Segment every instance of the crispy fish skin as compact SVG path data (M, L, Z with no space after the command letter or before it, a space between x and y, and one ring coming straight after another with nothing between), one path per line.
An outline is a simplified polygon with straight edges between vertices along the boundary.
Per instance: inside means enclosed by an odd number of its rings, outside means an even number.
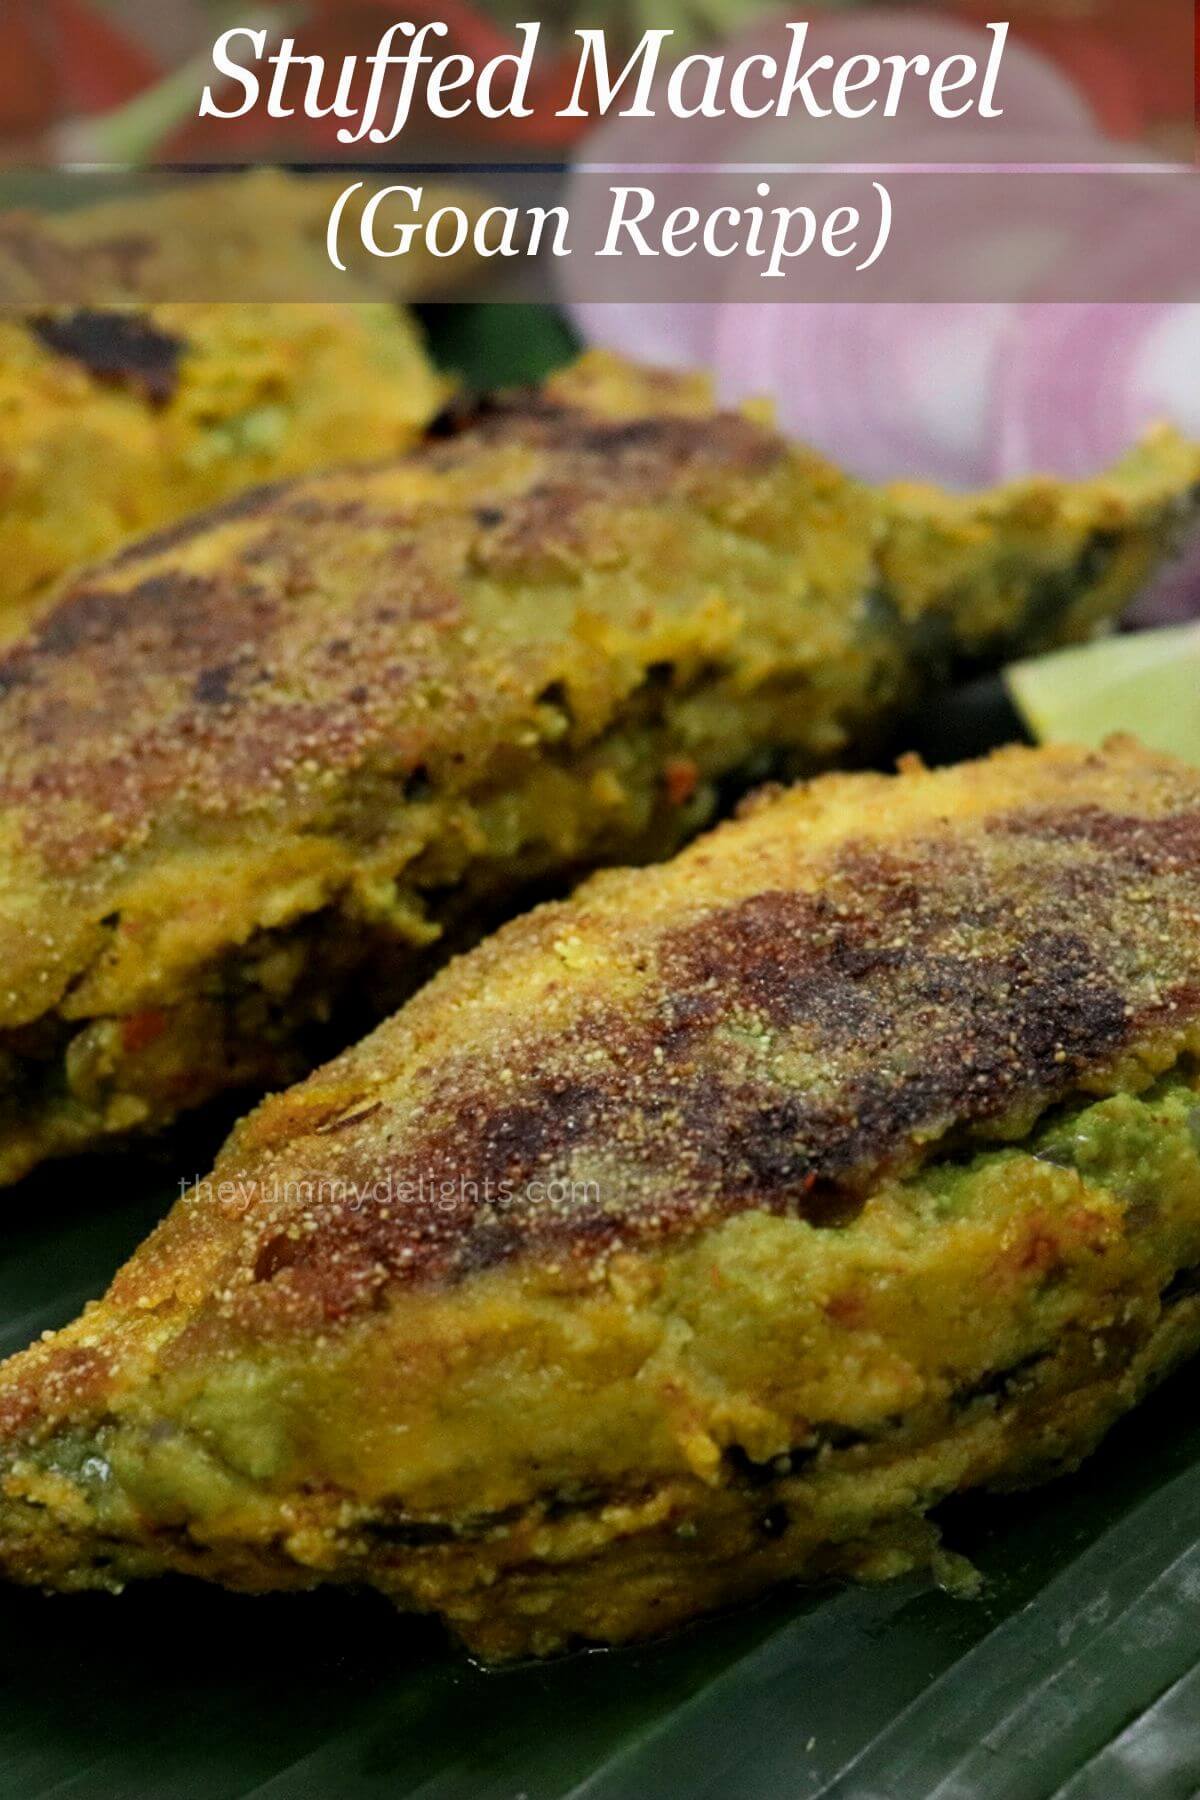
M448 968L373 1036L239 1125L208 1178L188 1193L92 1308L0 1370L0 1567L13 1579L73 1590L175 1569L248 1591L354 1582L442 1616L482 1655L502 1657L647 1634L791 1576L838 1570L886 1576L931 1554L923 1514L952 1491L1030 1482L1075 1465L1138 1396L1200 1341L1200 774L1120 740L1100 752L1014 749L952 771L830 777L761 799L663 868L596 875L570 900L530 913Z
M145 533L256 485L339 463L372 462L407 449L450 397L451 384L432 367L415 320L395 303L428 298L464 281L476 262L469 254L442 264L419 254L337 273L324 250L325 221L343 180L255 169L236 176L160 184L146 177L135 195L52 214L0 212L0 638L18 633L66 574ZM451 201L476 218L484 202L478 194L432 183L424 196L427 210Z
M1111 476L1075 487L1037 480L971 499L873 493L744 415L714 413L704 382L649 374L597 356L533 394L482 406L400 461L261 491L174 527L77 580L0 665L0 1179L12 1180L39 1161L157 1125L225 1088L282 1085L316 1062L308 1033L351 995L372 1024L429 971L440 936L466 937L537 882L596 864L665 856L711 816L722 780L826 766L877 730L935 663L1086 632L1135 590L1189 505L1200 474L1200 450L1162 434Z
M413 319L389 304L209 304L192 302L103 308L53 307L0 312L0 634L13 637L42 609L66 572L106 555L137 536L261 483L326 465L376 459L408 449L449 397L449 383L432 367Z

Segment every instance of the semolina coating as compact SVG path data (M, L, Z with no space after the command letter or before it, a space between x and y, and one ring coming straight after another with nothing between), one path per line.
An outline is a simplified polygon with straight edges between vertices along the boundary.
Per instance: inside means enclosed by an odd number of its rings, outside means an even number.
M452 386L430 363L418 324L399 302L426 299L459 288L475 267L469 254L441 263L417 253L395 262L370 261L338 275L324 251L325 219L344 180L267 170L185 181L141 177L134 193L58 213L0 212L0 641L26 625L69 571L105 556L131 539L259 484L325 466L378 461L408 448L448 399ZM478 193L431 183L424 196L427 210L451 200L476 217L484 204Z
M327 465L377 460L407 449L449 398L450 383L433 368L412 315L385 302L307 304L168 302L152 305L0 311L0 640L17 636L46 606L67 572L102 558L130 540L264 482Z
M0 1182L41 1162L156 1128L222 1091L283 1086L391 1011L445 956L550 884L562 887L591 865L663 858L711 818L728 787L864 756L900 710L950 669L1089 634L1118 613L1192 517L1200 474L1200 449L1160 432L1108 476L1077 485L1035 479L969 498L909 487L874 492L781 437L758 417L714 410L707 384L591 356L537 390L450 411L415 451L379 464L262 488L167 528L66 583L34 627L0 653Z
M887 1576L937 1557L928 1509L964 1489L1024 1485L1074 1467L1148 1387L1200 1344L1200 774L1119 739L1100 752L1013 749L949 771L837 776L762 797L665 866L593 876L570 900L538 908L448 967L375 1034L242 1122L217 1160L82 1317L0 1368L0 1569L12 1579L70 1591L172 1571L254 1592L338 1582L379 1589L403 1609L439 1613L477 1654L497 1659L650 1635L794 1576Z

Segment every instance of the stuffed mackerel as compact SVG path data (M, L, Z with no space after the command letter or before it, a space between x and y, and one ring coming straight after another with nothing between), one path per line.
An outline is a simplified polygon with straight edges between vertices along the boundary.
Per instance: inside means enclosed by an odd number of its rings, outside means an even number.
M538 908L450 966L375 1034L240 1125L217 1161L81 1319L0 1369L0 1571L15 1580L72 1590L175 1570L249 1591L339 1583L375 1586L402 1608L440 1613L479 1654L500 1658L646 1635L799 1574L891 1574L931 1555L927 1509L963 1488L1029 1483L1074 1466L1151 1384L1200 1344L1200 773L1118 741L1101 753L1011 750L946 772L835 776L761 798L664 867L594 876L569 901Z
M167 529L72 580L30 631L0 657L0 1181L12 1181L40 1162L158 1127L223 1090L283 1086L390 1011L438 962L538 891L598 864L661 858L707 822L723 784L813 770L865 748L938 671L1088 634L1118 613L1194 513L1200 449L1162 432L1111 474L1077 486L1034 480L971 498L916 487L872 492L745 415L714 412L706 385L592 357L540 389L447 421L415 453L374 466L257 490Z

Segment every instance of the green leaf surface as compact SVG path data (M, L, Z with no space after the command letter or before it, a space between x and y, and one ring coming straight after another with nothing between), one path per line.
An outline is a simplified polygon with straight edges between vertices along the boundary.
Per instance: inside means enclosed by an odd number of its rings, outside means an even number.
M563 316L551 307L515 302L511 303L429 305L419 309L433 355L442 367L457 375L469 389L484 389L537 382L576 356L580 344Z

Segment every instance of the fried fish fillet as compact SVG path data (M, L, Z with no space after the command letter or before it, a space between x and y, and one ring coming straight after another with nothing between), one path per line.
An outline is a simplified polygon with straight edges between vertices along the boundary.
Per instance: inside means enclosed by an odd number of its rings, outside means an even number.
M209 304L193 302L102 308L51 307L0 314L0 635L14 636L41 609L67 571L107 554L128 540L260 483L323 465L371 460L407 449L448 399L449 383L432 367L412 316L388 304Z
M61 214L0 213L0 636L16 634L66 573L135 537L261 483L320 467L381 459L408 448L449 398L450 383L431 366L416 321L394 301L425 298L468 274L470 257L439 264L418 254L339 276L329 263L323 244L325 218L342 180L292 177L271 170L168 186ZM424 200L429 210L451 199L473 217L482 209L479 195L431 186Z
M0 657L0 1179L13 1179L40 1160L155 1125L227 1088L278 1085L315 1065L312 1030L339 1009L343 1043L427 975L442 937L461 942L541 881L602 862L666 855L711 815L720 783L779 765L806 773L866 739L939 663L1077 635L1118 610L1163 550L1200 480L1200 449L1161 435L1110 476L1077 487L1036 480L970 499L913 491L876 494L742 415L713 413L704 382L652 375L595 357L533 394L493 404L398 462L262 491L163 533L73 583L35 630Z
M569 901L537 909L449 967L371 1038L254 1113L92 1308L0 1370L0 1568L15 1579L72 1590L173 1570L250 1591L355 1582L447 1618L471 1647L493 1658L649 1633L788 1577L834 1570L887 1575L930 1553L920 1521L938 1499L965 1488L1029 1483L1075 1465L1120 1414L1200 1340L1200 774L1119 740L1100 752L1014 749L946 772L835 776L764 797L663 868L596 875Z

